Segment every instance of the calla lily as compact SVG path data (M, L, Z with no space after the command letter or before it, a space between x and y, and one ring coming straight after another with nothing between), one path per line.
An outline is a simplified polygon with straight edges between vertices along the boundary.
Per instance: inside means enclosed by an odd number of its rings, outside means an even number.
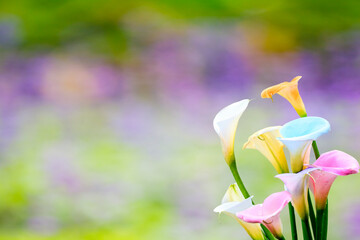
M249 99L245 99L238 102L232 103L234 104L229 105L218 112L213 121L213 125L216 132L220 138L222 147L223 154L226 161L229 166L235 160L234 151L234 143L236 131L238 124L238 122L243 113L246 109L250 101Z
M303 117L289 122L284 125L280 130L282 137L278 138L278 139L285 144L290 153L291 168L294 173L301 171L304 168L304 164L309 164L311 146L312 142L322 135L330 131L330 126L329 122L325 119L318 117Z
M284 182L286 191L288 191L291 195L291 200L294 207L301 219L307 219L309 211L308 210L308 201L307 194L308 196L309 179L309 173L316 170L318 168L308 168L298 173L290 173L280 174L275 176Z
M307 116L306 110L303 102L298 90L298 81L302 78L301 76L297 76L290 82L283 82L279 84L269 87L262 91L261 96L263 98L270 98L272 99L273 94L278 94L283 97L290 102L290 103L294 108L301 118Z
M310 166L315 167L319 169L310 173L312 179L310 182L310 187L314 194L316 207L318 209L324 209L326 205L328 195L331 187L333 183L337 176L343 176L358 173L359 171L359 164L357 160L348 154L338 150L334 150L323 154Z
M280 192L272 194L264 200L264 203L253 206L252 207L237 213L236 216L246 222L251 223L263 223L271 232L275 237L279 239L283 239L282 227L282 223L279 215L281 211L288 203L291 199L291 195L286 191L282 191L284 192Z
M244 144L243 149L247 148L252 149L256 149L262 153L270 162L274 167L278 173L288 173L289 171L286 158L284 152L284 144L276 138L281 137L280 130L281 126L276 126L272 127L265 128L256 132L249 137L247 142Z
M248 223L241 220L236 216L236 213L252 207L252 197L245 199L244 198L241 193L240 190L236 184L229 185L229 187L222 200L222 204L215 208L214 212L220 213L224 213L234 218L239 224L243 226L243 227L252 239L257 240L265 240L261 229L260 224Z

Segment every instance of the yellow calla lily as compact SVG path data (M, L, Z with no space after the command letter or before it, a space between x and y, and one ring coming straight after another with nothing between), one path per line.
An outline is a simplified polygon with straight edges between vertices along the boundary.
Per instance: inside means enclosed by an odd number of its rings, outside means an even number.
M247 142L244 144L243 149L256 149L266 157L274 167L279 174L284 173L288 173L289 171L287 162L284 151L284 144L276 138L282 137L280 131L281 126L275 126L273 127L268 127L258 131L253 134L249 137Z
M242 194L238 186L234 183L234 184L230 185L224 196L222 200L222 204L215 208L214 211L215 212L228 214L226 215L233 217L246 231L253 240L265 240L259 223L249 223L245 222L237 217L236 213L252 207L252 197L245 199Z
M283 82L279 84L269 87L262 91L261 96L263 98L270 98L272 99L273 94L278 94L288 100L290 103L294 108L301 118L307 116L306 110L302 99L299 93L298 88L298 82L302 77L303 76L298 76L294 78L293 78L291 82Z

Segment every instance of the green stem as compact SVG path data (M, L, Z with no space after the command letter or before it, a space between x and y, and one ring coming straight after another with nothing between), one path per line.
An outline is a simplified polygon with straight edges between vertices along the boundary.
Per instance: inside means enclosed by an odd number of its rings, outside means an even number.
M322 240L327 240L327 236L328 224L328 203L327 201L326 206L324 210L324 215L322 229Z
M313 150L316 158L317 160L320 156L320 155L317 145L316 141L314 140L312 143Z
M311 224L312 230L313 230L314 238L316 238L316 218L314 209L311 198L310 193L310 191L308 191L308 198L309 212Z
M321 240L323 235L323 225L324 215L325 209L317 209L317 220L316 227L317 225L316 236L316 240Z
M316 227L316 240L325 240L327 239L328 223L328 203L327 201L325 209L320 209L317 210ZM321 156L320 155L316 142L317 141L313 141L312 145L316 159L317 159Z
M237 170L237 168L235 160L229 165L229 166L233 176L237 184L245 199L249 198L250 196L244 185L242 180Z
M302 219L302 224L303 236L304 240L313 240L310 227L308 217L305 217L305 219Z
M290 220L291 226L292 240L296 240L298 239L297 234L296 221L294 212L294 208L291 203L288 204Z

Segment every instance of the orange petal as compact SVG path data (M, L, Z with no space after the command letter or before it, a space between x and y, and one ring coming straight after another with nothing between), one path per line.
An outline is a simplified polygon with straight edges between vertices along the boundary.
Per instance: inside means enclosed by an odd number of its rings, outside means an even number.
M302 78L301 76L297 76L290 82L285 82L269 87L262 91L261 96L263 98L270 98L272 99L273 94L278 94L288 100L290 103L294 108L301 118L307 116L306 110L303 102L298 90L298 81Z

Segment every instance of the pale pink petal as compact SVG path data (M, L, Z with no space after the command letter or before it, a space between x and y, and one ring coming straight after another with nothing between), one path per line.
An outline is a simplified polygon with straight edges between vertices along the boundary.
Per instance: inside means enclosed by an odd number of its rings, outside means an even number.
M264 200L263 207L263 213L266 219L276 215L280 214L281 210L291 201L291 195L290 193L286 191L281 191L283 192L279 192L272 194Z
M283 234L282 231L282 223L279 214L275 216L270 218L263 222L263 223L270 231L276 238L281 239L282 239Z
M320 170L317 170L310 173L312 177L310 183L310 188L314 195L316 207L318 209L324 209L326 205L328 195L331 187L333 183L337 176L337 175Z
M263 219L264 221L263 213L262 204L258 204L254 206L243 211L239 212L236 214L237 216L238 217L244 221L250 223L262 223Z
M359 164L357 160L350 155L341 151L335 150L328 152L321 155L318 160L316 160L312 166L320 168L324 171L338 175L344 176L347 175L354 174L359 172Z

